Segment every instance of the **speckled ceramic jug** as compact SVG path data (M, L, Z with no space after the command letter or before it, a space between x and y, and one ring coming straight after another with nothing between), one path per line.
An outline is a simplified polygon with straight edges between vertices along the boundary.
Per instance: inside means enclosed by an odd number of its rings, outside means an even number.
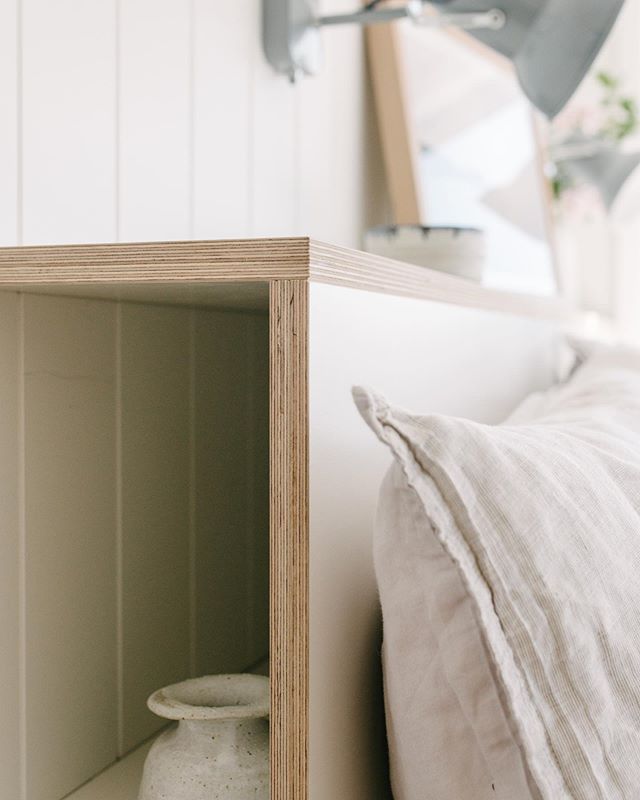
M269 679L254 675L221 675L193 679L159 690L149 698L148 706L156 714L169 720L178 720L178 725L160 735L148 753L138 800L266 800L269 796Z

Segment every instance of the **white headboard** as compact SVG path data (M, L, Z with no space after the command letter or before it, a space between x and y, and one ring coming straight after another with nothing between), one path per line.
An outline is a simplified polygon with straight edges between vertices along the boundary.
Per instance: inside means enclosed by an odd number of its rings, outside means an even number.
M310 462L310 695L309 770L311 800L376 800L389 797L379 667L380 619L372 560L372 531L378 488L391 458L360 419L349 394L353 383L370 385L398 404L420 411L459 415L490 423L502 420L529 392L549 386L554 380L559 323L535 317L311 283L310 290L309 334Z

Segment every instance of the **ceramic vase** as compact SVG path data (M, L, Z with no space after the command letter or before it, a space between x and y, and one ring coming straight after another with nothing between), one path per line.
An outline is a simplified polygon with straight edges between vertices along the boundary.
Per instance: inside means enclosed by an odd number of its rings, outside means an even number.
M153 744L146 761L138 800L266 800L269 796L269 681L267 677L252 675L221 675L193 679L158 690L148 700L149 709L163 718L178 721L177 725L162 733Z
M365 249L371 253L396 260L415 264L451 274L477 282L481 282L485 264L486 254L485 234L480 230L473 228L406 225L380 226L366 230L364 241Z

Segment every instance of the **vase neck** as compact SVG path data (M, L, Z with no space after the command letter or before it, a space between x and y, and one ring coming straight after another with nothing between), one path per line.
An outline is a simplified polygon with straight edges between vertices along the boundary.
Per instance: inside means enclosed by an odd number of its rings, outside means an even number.
M244 718L240 719L194 720L182 720L179 724L178 732L181 738L185 737L193 741L206 739L208 747L225 751L232 745L238 745L243 744L247 746L268 734L268 720L264 718Z

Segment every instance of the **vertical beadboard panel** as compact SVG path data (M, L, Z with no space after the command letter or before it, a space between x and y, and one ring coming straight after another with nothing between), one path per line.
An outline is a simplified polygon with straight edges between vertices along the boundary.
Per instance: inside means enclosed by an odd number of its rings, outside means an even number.
M367 157L368 139L374 134L365 127L365 90L366 80L362 28L358 26L343 26L327 44L327 69L324 79L331 84L332 103L330 112L322 108L315 111L316 126L320 127L322 119L329 118L339 127L340 135L325 134L333 143L332 171L333 185L342 187L342 191L332 193L333 212L329 215L324 215L326 236L332 241L356 248L361 248L365 214L366 178L365 164ZM350 0L342 0L342 6L345 11L353 9ZM314 119L314 114L309 110L308 118ZM350 77L348 81L343 78L347 73ZM308 183L308 190L315 191Z
M334 172L334 150L340 145L335 143L339 137L327 134L334 101L333 93L335 89L331 81L326 78L327 64L325 60L322 75L302 81L299 87L299 109L297 129L299 153L298 168L296 178L298 186L299 200L298 233L331 242L332 219L324 212L329 201L332 206L339 201ZM323 37L323 45L327 46L327 38L332 38L334 31L329 30ZM319 11L328 11L325 3L321 3Z
M163 722L146 710L146 699L155 689L188 677L190 649L189 572L189 310L123 303L121 310L121 430L122 564L123 700L124 716L122 754L160 728Z
M253 164L251 208L252 236L274 236L291 235L297 228L298 204L296 174L298 154L297 121L297 87L291 84L286 77L275 73L263 54L261 43L261 0L252 0L253 50L253 92L251 129L252 137L250 157Z
M245 437L247 481L248 496L247 501L249 511L247 522L250 573L248 577L250 587L249 596L249 625L248 636L249 664L266 657L269 651L269 398L269 315L255 315L249 319L248 355L249 359L248 378L249 384L247 393L250 401Z
M352 245L359 243L366 196L366 147L363 122L363 76L360 33L354 28L324 32L325 61L318 77L302 79L295 87L271 69L263 56L260 30L261 0L240 0L222 5L211 0L87 0L81 4L70 0L22 0L24 59L20 58L15 11L18 0L5 0L0 11L0 89L8 112L0 133L0 242L14 243L24 207L24 243L262 236L308 233ZM23 63L23 136L17 143L17 63ZM23 164L23 202L19 209L17 165ZM348 0L336 0L339 8L352 8Z
M609 255L610 262L605 273L610 284L612 304L610 309L617 329L617 334L630 342L640 343L640 321L637 311L637 301L640 294L640 281L637 268L637 254L640 247L640 234L634 219L618 219L608 218L610 244L612 251ZM638 44L640 33L640 1L630 0L625 4L616 24L599 58L600 65L621 80L625 91L638 99L640 95L640 51ZM588 274L603 274L599 252L585 248L575 259L577 276ZM578 250L574 243L574 251Z
M113 304L61 298L26 296L24 314L25 414L26 572L27 800L58 800L111 762L116 756L116 657L115 450L115 320Z
M247 315L233 313L198 311L196 317L195 399L196 481L196 535L197 669L199 673L240 671L249 665L248 640L249 571L247 567L246 420L250 406L247 392L248 340Z
M299 106L297 130L299 157L296 179L298 185L299 205L298 233L348 246L359 247L364 215L366 133L365 129L363 88L365 83L362 32L359 26L345 26L324 30L323 35L323 66L318 76L300 81L299 90ZM353 0L323 0L320 10L327 13L353 10Z
M18 63L19 55L18 0L4 0L0 5L0 97L2 101L2 120L0 124L0 246L13 246L19 243L18 218L18 91Z
M250 152L252 144L251 131L251 111L253 62L249 55L259 44L253 38L255 5L254 0L237 0L225 3L216 3L211 0L193 0L194 4L194 176L194 234L196 238L230 238L250 235L250 219L252 163Z
M191 74L191 30L190 3L180 0L119 0L119 234L122 241L184 239L190 236L191 103L190 98Z
M115 3L111 0L56 0L22 0L23 52L23 174L24 244L105 241L114 240L116 191L115 176L115 108L116 88Z
M261 0L244 0L223 4L208 0L86 0L80 4L71 0L5 0L0 6L0 93L5 113L0 131L0 244L15 244L24 209L24 243L230 237L308 233L352 245L359 243L366 196L366 147L362 115L364 78L359 31L354 28L324 32L325 61L318 77L302 79L295 88L270 68L263 55L260 30ZM328 9L352 8L349 0L324 1ZM19 38L16 9L21 7L23 37Z
M20 627L19 596L20 592L19 469L19 414L18 403L19 381L19 315L17 294L0 294L0 555L0 629L2 633L2 646L0 650L0 707L3 719L0 728L0 769L2 796L16 799L20 797L20 743L21 731L20 706Z

